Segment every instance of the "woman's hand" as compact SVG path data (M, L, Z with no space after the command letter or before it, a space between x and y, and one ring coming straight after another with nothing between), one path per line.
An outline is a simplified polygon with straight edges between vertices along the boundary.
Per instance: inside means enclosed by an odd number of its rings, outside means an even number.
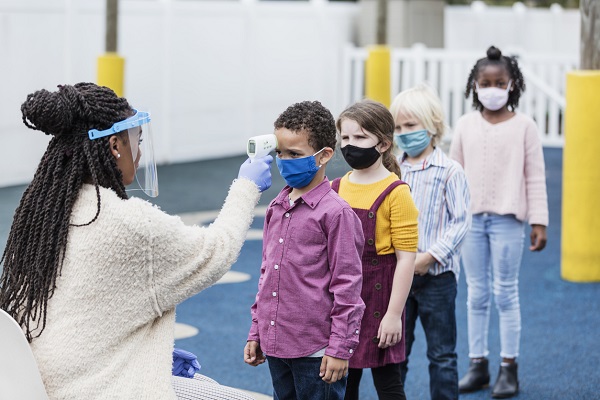
M272 185L272 179L270 170L270 166L273 160L272 155L268 155L261 158L256 158L252 160L249 157L240 167L238 177L253 181L258 186L260 193L266 190Z
M380 324L378 332L378 336L379 342L378 347L382 349L388 348L397 344L401 341L402 337L402 314L398 314L392 313L388 311L383 318Z
M547 240L546 227L542 225L532 225L532 230L530 236L531 241L531 245L529 249L532 251L540 251L544 249L546 245Z
M325 355L322 360L319 376L327 383L333 383L341 379L347 375L349 362L346 360L333 357Z

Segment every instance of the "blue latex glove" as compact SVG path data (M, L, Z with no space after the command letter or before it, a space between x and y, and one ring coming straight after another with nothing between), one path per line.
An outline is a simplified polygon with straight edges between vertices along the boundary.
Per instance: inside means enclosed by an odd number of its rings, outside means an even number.
M255 158L252 160L249 158L242 164L239 171L238 178L245 178L254 182L259 187L260 193L266 190L271 186L272 182L270 168L273 158L270 154L261 158Z
M177 376L188 378L193 378L195 373L201 369L196 356L192 353L178 348L174 348L173 355L172 375Z

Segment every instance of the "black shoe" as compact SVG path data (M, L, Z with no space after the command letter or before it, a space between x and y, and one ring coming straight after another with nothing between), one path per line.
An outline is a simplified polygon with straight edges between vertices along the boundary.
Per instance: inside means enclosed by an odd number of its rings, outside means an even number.
M500 366L499 373L492 392L492 398L509 398L514 396L518 393L519 385L517 374L518 366L516 362L510 364L507 366Z
M488 360L484 358L477 362L470 361L468 373L459 381L459 393L464 393L476 391L483 389L489 386L490 378L488 367Z

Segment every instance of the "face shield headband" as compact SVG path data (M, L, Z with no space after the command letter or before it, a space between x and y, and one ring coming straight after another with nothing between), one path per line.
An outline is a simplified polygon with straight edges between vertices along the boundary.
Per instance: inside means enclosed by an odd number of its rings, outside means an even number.
M133 166L135 169L135 182L137 186L127 188L127 191L141 190L149 196L154 197L158 196L158 188L157 171L154 156L150 113L147 112L134 110L135 114L125 120L117 122L107 129L100 131L96 129L92 129L88 131L88 136L92 140L107 136L114 135L120 132L127 131L132 157Z

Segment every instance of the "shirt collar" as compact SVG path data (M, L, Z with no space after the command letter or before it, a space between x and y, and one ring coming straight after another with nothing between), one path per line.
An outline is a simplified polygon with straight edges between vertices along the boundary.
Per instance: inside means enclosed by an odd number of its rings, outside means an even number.
M300 197L306 205L314 209L323 197L332 190L330 183L327 177L324 177L323 181L318 185ZM277 197L273 200L272 204L277 204L289 206L289 195L293 189L291 187L286 185L281 191Z
M444 167L448 166L444 156L443 151L439 147L435 147L432 153L427 156L423 161L418 164L413 165L408 163L406 164L414 169L425 169L431 166ZM402 156L402 163L405 163L406 157L407 159L407 154L404 152Z

